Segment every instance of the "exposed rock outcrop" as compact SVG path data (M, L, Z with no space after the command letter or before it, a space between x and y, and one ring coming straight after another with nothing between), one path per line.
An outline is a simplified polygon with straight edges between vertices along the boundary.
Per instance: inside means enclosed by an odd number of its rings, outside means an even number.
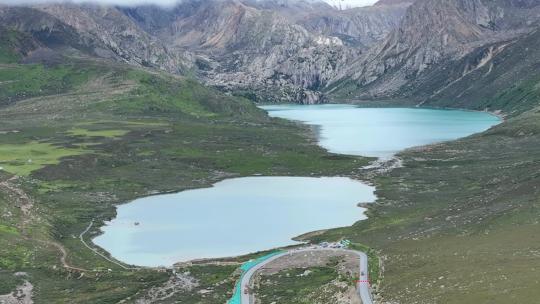
M399 27L392 31L386 39L373 47L333 81L330 91L351 98L410 97L411 93L432 92L438 88L422 87L423 77L429 71L446 62L454 62L466 56L482 46L509 40L529 32L539 20L540 1L507 1L501 2L478 0L417 0L408 10ZM413 82L416 89L410 89Z
M316 103L324 102L325 96L319 91L365 49L364 45L369 45L382 38L395 26L406 7L339 11L325 4L295 1L251 1L223 0L205 1L195 0L184 2L173 8L167 9L150 6L125 9L125 13L147 31L157 37L172 49L180 52L186 49L195 54L200 77L210 84L261 101Z
M408 4L338 10L321 1L311 0L185 0L172 7L145 5L133 7L119 7L107 5L62 3L11 7L0 7L0 24L31 35L45 48L62 52L76 52L142 66L151 67L174 73L194 75L206 83L236 94L240 94L260 102L284 102L317 103L326 102L326 97L320 90L371 46L381 40L398 25L406 10Z
M42 45L51 48L69 49L105 58L109 58L135 65L144 66L149 66L175 73L183 73L189 69L193 61L189 53L180 51L170 52L157 38L153 37L141 29L129 18L116 8L111 6L63 4L47 4L28 7L0 7L0 24L30 34L40 41Z

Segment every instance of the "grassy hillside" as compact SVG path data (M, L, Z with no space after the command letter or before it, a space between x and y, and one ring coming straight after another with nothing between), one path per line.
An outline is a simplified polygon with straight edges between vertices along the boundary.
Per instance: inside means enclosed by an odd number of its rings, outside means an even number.
M167 281L172 273L149 270L128 270L97 255L82 243L78 236L93 222L91 228L83 237L88 243L103 222L114 217L114 205L145 195L207 186L226 177L258 174L273 175L352 175L366 159L331 155L315 145L305 129L291 123L271 120L247 100L228 96L202 86L193 80L89 59L65 58L60 62L18 64L13 61L0 65L0 247L0 294L8 293L26 279L32 284L35 303L116 303L121 300L145 295L146 291ZM212 288L213 292L202 295L193 292L183 291L176 296L184 303L207 303L224 302L233 288L235 267L221 268L201 265L190 270L199 282L199 289ZM26 276L15 276L22 271Z
M519 39L488 46L479 49L472 54L463 58L458 62L453 62L437 67L424 78L429 79L426 83L427 87L433 86L436 92L427 98L425 105L432 106L473 108L481 110L485 109L502 110L511 115L516 115L540 104L540 41L540 31L536 31ZM419 90L426 89L420 86Z
M538 84L533 55L527 52L528 63L522 64L514 50L530 51L516 43L499 53L492 68L483 66L447 89L465 92L459 100L441 91L440 99L429 101L425 105L501 109L511 114L512 118L486 133L453 142L402 152L403 167L387 172L359 171L367 159L329 154L314 144L308 129L280 120L271 120L245 99L228 96L200 85L194 80L87 58L71 58L48 52L28 54L37 47L29 38L20 33L4 29L0 38L0 229L0 294L7 294L25 281L32 283L35 303L127 303L164 292L171 296L157 303L225 303L238 276L237 266L197 265L181 268L199 283L196 288L184 288L172 273L148 269L125 269L131 266L109 261L85 246L80 237L87 242L99 232L99 225L115 216L114 205L147 195L207 186L224 178L257 174L272 175L333 175L370 177L378 188L379 201L369 209L370 219L348 228L333 230L315 238L329 240L345 237L370 247L370 264L375 267L381 257L381 283L377 292L390 301L405 303L528 303L538 296L540 189L540 108L534 108L538 101ZM299 282L305 290L315 291L324 281ZM372 280L378 277L380 269L372 268ZM279 295L290 293L285 287Z
M399 155L404 166L389 172L366 172L377 186L378 202L369 209L370 219L348 228L331 231L315 240L345 237L374 248L382 261L383 279L378 285L378 294L391 303L531 303L540 296L537 290L540 261L538 244L540 207L540 106L540 32L536 31L517 39L483 47L457 61L444 62L427 70L420 78L412 81L399 93L407 97L401 101L391 100L390 104L412 103L430 107L454 107L481 110L500 110L509 117L507 121L485 133L453 142L405 151Z
M13 30L0 26L0 63L11 63L19 61L22 57L22 55L38 46L31 38L24 34L17 31Z
M428 107L451 108L461 108L477 110L503 111L508 115L514 116L540 105L540 33L538 29L530 33L505 41L489 44L479 47L470 53L455 60L445 60L435 65L427 66L423 72L408 79L406 84L396 92L389 95L382 92L377 96L373 96L371 104L379 105L388 103L392 105L397 104L407 106L420 105ZM351 97L371 89L370 84L363 88L355 81L348 79L344 79L327 89L335 100L339 100L347 102L359 102ZM393 70L387 76L380 77L391 77Z
M537 289L540 265L539 225L540 203L540 109L536 108L510 120L485 133L453 142L405 151L399 155L403 162L403 167L374 177L379 201L368 210L370 218L351 227L333 231L322 237L333 239L343 236L376 248L383 259L384 277L380 291L388 301L402 303L507 303L511 301L518 303L529 303L540 295Z

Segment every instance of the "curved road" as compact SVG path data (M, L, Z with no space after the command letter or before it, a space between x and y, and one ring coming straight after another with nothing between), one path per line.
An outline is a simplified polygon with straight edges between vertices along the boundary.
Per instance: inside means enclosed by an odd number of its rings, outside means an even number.
M325 248L320 248L318 249L309 249L293 250L276 255L258 264L247 271L241 278L241 304L250 304L254 303L253 296L250 292L247 292L251 279L255 273L269 263L282 257L290 254L314 251L341 251L355 254L359 257L360 263L359 262L360 268L359 270L360 276L357 286L357 290L361 299L363 304L373 304L371 297L370 289L368 278L368 256L363 252L352 250Z

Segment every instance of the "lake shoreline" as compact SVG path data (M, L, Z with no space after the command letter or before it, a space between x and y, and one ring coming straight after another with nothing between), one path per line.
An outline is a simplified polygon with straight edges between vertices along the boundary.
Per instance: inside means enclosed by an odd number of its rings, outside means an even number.
M376 201L375 188L350 177L309 177L287 176L280 177L253 176L226 179L210 187L135 200L118 208L117 217L101 229L104 233L92 240L94 244L109 252L115 259L127 264L150 267L169 266L179 262L184 262L203 258L214 259L243 255L258 251L288 246L299 245L294 237L306 231L346 227L366 218L364 214L367 210L357 205L356 197L366 201ZM334 189L336 193L326 189Z
M217 178L216 181L208 182L210 185L201 185L201 187L180 190L180 191L155 192L150 192L143 196L137 198L136 201L142 197L149 197L167 194L178 193L190 190L202 189L211 187L215 184L226 180L232 178L252 177L254 175L241 176L243 175L236 175L232 176L225 176ZM308 127L313 133L308 137L315 139L314 145L319 143L316 140L318 135L320 137L321 126L306 123L300 120L295 120L292 122ZM357 181L366 184L372 185L368 176L362 176L362 174L352 174L348 176L344 175ZM375 162L380 162L382 164L377 168L382 169L387 162L375 157L366 157L362 155L356 155L367 159L372 158L371 163L362 169L368 169L368 167L373 166ZM330 227L326 229L308 232L292 238L292 240L301 240L304 236L316 233L321 233L328 230L338 228L340 227ZM116 216L111 219L111 220L117 217L117 207L133 202L134 200L120 204L115 205L115 210ZM340 155L340 153L330 151L323 146L324 149L330 154ZM484 111L464 110L470 112L486 112ZM426 107L421 107L419 108L411 108L414 109L429 109ZM110 253L94 243L92 245L99 247L108 253ZM495 116L501 117L495 113L489 113ZM441 110L458 110L456 109L438 109ZM324 177L324 175L318 176L312 176L309 177ZM101 233L103 225L102 226L98 228ZM221 258L211 258L212 260L217 259L223 259ZM295 177L294 173L289 177ZM94 239L100 235L94 235ZM436 144L435 142L428 145ZM337 104L329 104L333 106ZM409 106L404 108L410 108ZM404 151L401 150L397 152ZM353 224L357 222L356 220Z

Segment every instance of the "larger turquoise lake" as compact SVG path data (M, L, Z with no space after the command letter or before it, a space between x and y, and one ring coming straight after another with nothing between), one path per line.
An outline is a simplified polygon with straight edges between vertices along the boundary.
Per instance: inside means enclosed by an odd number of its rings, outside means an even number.
M318 127L319 133L319 144L331 152L343 154L388 158L403 149L456 139L484 131L500 122L500 117L484 112L414 108L363 108L352 105L341 105L329 104L327 105L279 105L261 106L268 112L270 116L299 121Z
M371 202L375 201L374 188L357 181L341 177L247 177L224 180L211 187L142 198L117 207L117 217L102 228L103 234L92 240L119 260L131 264L145 266L169 266L176 262L194 259L233 256L294 244L291 238L307 232L350 225L365 218L364 210L356 205L361 202ZM262 106L272 116L303 122L318 128L319 144L334 153L371 156L385 159L406 148L459 138L483 131L500 122L499 118L488 113L451 110L392 108L361 108L350 105L323 105L311 106L289 105Z

